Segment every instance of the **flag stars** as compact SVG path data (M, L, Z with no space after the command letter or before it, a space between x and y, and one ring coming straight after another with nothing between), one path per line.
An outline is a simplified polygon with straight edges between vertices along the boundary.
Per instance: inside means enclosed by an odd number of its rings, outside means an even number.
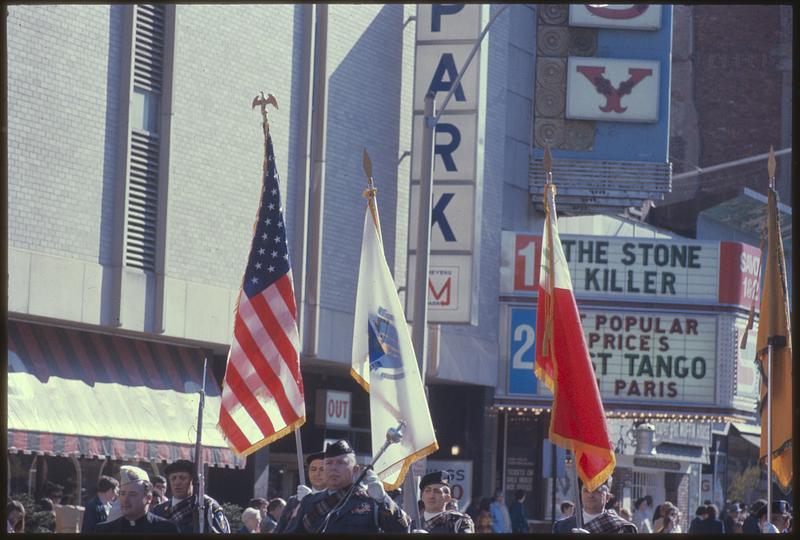
M280 243L281 242L281 238L278 234L278 236L275 236L275 241L276 243Z
M260 255L264 255L265 251L265 249L264 248L260 248L258 251L259 256Z
M277 251L272 251L271 254L272 257L275 258L277 257L278 253Z
M263 233L261 237L263 241L264 240L267 240L268 236L267 233Z
M271 191L272 196L273 195L276 195L278 191L277 188L273 188Z
M269 203L271 204L267 204L269 205L267 206L269 210L274 210L275 205L273 203Z
M281 222L280 221L277 225L277 227L280 228L278 229L283 228L283 223Z
M255 277L251 278L251 282L254 284L257 284L258 282L258 278L254 276Z
M262 264L259 262L255 264L255 269L259 270L260 268L261 270Z
M267 218L265 221L265 225L269 226L270 224L271 226L271 219Z
M271 265L267 268L270 273L273 273L275 271L275 267Z

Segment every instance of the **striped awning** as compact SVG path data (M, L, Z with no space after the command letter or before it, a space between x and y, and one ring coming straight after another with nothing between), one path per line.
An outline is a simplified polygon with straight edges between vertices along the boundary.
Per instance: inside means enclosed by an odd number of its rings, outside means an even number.
M107 457L112 459L166 462L193 458L199 392L202 381L203 352L198 349L18 321L8 321L8 451L68 456ZM244 467L245 461L230 450L216 428L220 406L220 390L213 377L209 376L206 383L206 398L203 421L203 453L205 462L213 466Z

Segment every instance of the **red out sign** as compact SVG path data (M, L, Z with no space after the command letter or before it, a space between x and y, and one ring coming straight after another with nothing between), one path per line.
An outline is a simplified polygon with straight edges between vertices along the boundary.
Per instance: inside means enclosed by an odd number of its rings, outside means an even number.
M351 410L352 396L350 392L327 390L325 402L325 425L329 427L350 427L351 417Z

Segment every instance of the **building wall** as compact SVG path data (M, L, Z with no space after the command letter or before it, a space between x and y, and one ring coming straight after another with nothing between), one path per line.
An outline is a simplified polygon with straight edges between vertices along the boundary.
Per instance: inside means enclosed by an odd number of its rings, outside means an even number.
M121 6L95 5L31 5L9 7L7 12L8 76L8 246L15 248L96 263L107 263L110 259L110 225L113 219L113 176L117 155L119 64L121 25Z

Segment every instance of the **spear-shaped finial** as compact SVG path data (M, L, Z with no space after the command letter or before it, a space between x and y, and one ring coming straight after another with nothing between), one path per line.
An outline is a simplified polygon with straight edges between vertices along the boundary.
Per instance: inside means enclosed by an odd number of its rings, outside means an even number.
M379 217L376 202L376 196L377 190L374 186L374 182L372 174L372 163L365 148L363 152L362 164L364 172L368 180L368 188L362 192L364 197L368 199L368 204L378 233L378 237L381 238L381 231Z
M776 167L776 162L772 144L771 144L768 159L768 172L770 187L774 187Z
M552 155L550 151L549 144L546 144L545 148L544 159L544 167L546 175L546 183L548 184L552 183Z

